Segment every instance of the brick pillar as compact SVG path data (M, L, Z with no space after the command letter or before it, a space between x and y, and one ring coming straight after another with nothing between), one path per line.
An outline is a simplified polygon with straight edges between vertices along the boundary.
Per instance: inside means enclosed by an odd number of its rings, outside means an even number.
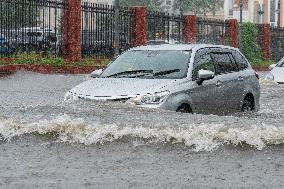
M63 57L66 61L71 62L77 61L81 60L81 0L64 0L66 4L66 8L63 13L62 32L62 49Z
M132 15L131 32L131 36L132 40L131 42L131 46L134 47L145 45L147 41L147 8L145 7L132 7L131 10L133 17Z
M264 60L270 60L271 56L271 51L270 47L271 37L270 24L261 24L261 26L259 28L259 40L262 52L262 56Z
M196 16L192 15L188 15L190 16L185 16L185 23L183 29L183 39L185 43L195 43L197 40L196 22Z
M226 44L233 47L237 47L238 45L238 21L235 19L228 19L230 20L226 20L227 27L226 30L226 42L228 42L228 44Z

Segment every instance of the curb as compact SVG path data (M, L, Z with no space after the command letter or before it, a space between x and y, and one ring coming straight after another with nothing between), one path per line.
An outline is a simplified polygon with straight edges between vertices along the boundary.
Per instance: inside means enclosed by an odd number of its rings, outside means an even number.
M258 72L261 72L270 71L269 68L265 67L253 67L254 70Z
M6 65L0 66L0 77L4 75L9 75L21 70L25 71L29 71L44 74L88 74L95 70L105 68L105 66L94 66L74 67L55 67L48 65L28 65L22 64L20 65ZM270 70L266 67L253 67L254 70L258 72L268 71Z
M94 66L74 67L55 67L48 65L3 65L5 66L0 66L0 75L7 74L15 73L15 72L23 70L24 71L29 71L44 74L88 74L95 70L103 68L105 68L105 66Z

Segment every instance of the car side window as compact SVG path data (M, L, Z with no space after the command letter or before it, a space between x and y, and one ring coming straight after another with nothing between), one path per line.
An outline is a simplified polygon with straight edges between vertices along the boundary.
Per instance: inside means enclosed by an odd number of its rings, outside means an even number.
M198 79L198 71L203 69L204 70L209 70L215 73L215 68L213 62L213 61L210 54L208 53L209 54L204 54L200 56L198 56L194 62L193 68L192 79L194 80Z
M246 70L244 69L248 68L248 64L246 60L239 52L235 51L234 51L233 55L236 62L238 66L238 69L241 70Z
M216 68L216 73L219 74L224 74L233 72L237 72L238 70L238 68L235 62L232 60L231 55L232 54L226 53L212 53L212 57L214 62L214 64Z

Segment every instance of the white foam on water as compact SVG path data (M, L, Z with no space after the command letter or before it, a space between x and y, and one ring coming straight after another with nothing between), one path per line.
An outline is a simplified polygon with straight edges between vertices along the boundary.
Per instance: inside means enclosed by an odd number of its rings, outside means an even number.
M260 150L266 147L266 145L275 145L284 143L284 127L278 127L266 125L256 126L257 125L243 126L231 126L223 124L202 124L198 125L192 124L176 126L159 125L159 124L146 126L140 125L117 125L113 124L105 125L97 123L92 124L88 124L82 119L73 119L67 115L63 115L51 120L44 120L32 123L26 123L22 121L18 121L11 119L0 119L0 135L2 140L10 140L14 137L26 134L39 134L41 135L52 134L62 142L81 143L86 145L97 144L103 144L107 142L114 142L125 137L129 137L134 139L145 140L149 143L172 143L170 144L180 143L192 148L196 151L211 151L216 149L225 144L237 145L245 143Z
M265 79L260 79L259 83L260 83L261 86L268 86L277 87L281 86L281 85L274 81L264 80Z

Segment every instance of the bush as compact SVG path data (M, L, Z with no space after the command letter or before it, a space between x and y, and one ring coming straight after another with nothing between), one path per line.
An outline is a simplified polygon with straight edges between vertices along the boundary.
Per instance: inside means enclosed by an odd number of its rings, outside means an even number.
M250 63L255 64L261 64L261 62L263 62L260 45L259 47L257 37L258 39L258 29L256 25L252 23L242 23L244 24L240 25L240 28L242 32L241 37L242 41L241 50L250 62Z
M103 59L85 58L78 62L73 62L65 63L64 59L60 57L57 57L51 54L42 54L34 52L22 52L14 55L10 58L9 59L9 63L12 64L20 64L41 65L49 65L54 67L69 66L79 67L90 66L106 66L110 63L110 59ZM0 64L7 64L4 57L0 59Z
M18 53L12 56L13 61L11 62L14 64L40 64L42 58L41 55L36 53L37 52L33 52L27 53L28 52L24 52L22 53Z
M43 64L50 65L54 67L59 67L64 65L64 59L60 57L57 57L50 55L43 57L42 58L40 63Z

